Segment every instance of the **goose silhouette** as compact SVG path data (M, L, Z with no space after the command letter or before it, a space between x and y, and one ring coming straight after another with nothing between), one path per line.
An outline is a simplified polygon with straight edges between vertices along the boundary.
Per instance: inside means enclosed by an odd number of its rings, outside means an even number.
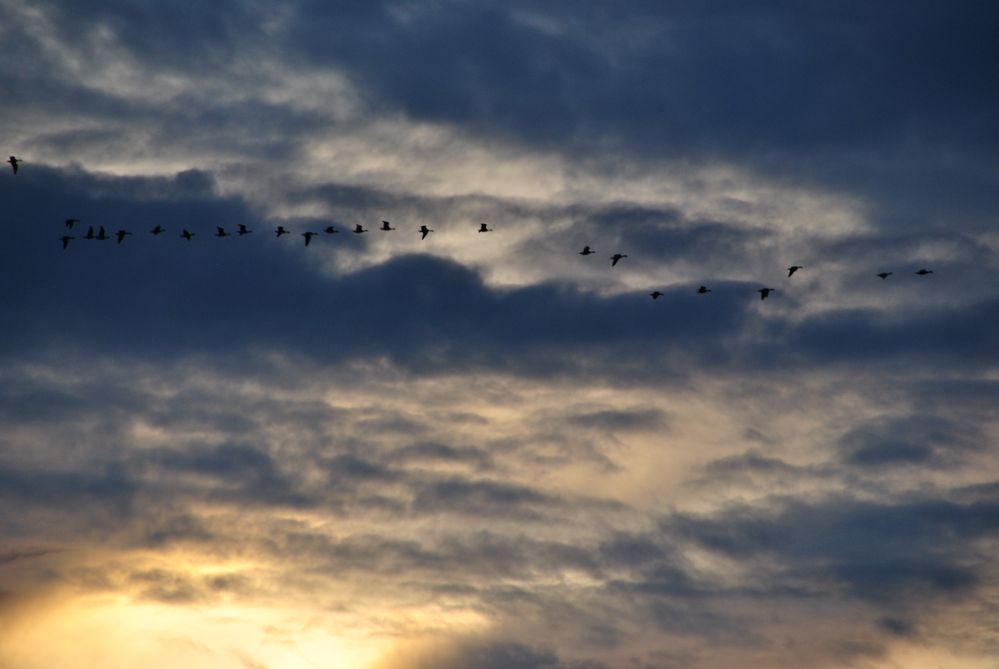
M361 234L366 232L368 231L364 228L363 228L361 224L356 224L354 230L352 231L356 234Z
M162 226L158 224L154 228L150 230L150 233L156 236L157 236L161 234L166 231L165 230Z
M757 290L760 294L760 299L763 300L767 299L771 292L775 292L777 289L769 288L762 288Z
M75 237L67 235L65 235L60 238L62 243L62 247L64 250L68 248L69 242L70 240L75 239Z
M391 231L397 229L393 227L392 227L389 221L383 220L382 223L380 230L385 231Z
M893 275L893 272L888 271L890 272L881 272L876 275L877 276L881 278L883 280L887 279L887 277Z
M657 290L656 290L649 294L653 300L656 300L663 295L665 294Z
M7 162L11 165L14 174L16 175L18 171L19 159L14 156L10 156Z
M65 227L69 229L73 228L74 224L80 222L79 219L70 218L66 218L64 222Z
M89 226L87 232L84 239L91 240L95 238L93 226Z
M591 248L590 246L586 245L579 253L579 255L587 256L592 254L595 253Z
M421 239L425 239L429 233L434 231L433 229L429 229L426 225L421 225L419 229L418 229L421 234Z
M279 225L275 230L275 235L278 239L281 235L286 234L290 234L290 232L284 228L284 226Z
M130 232L125 230L119 229L116 233L117 244L121 244L126 236L133 234Z
M611 257L612 263L612 267L616 265L621 259L628 257L627 254L616 253Z
M107 235L103 226L100 226L98 234L95 239L100 240L107 240L111 238Z
M793 265L787 268L788 272L788 277L792 276L795 272L801 269L803 269L803 266L797 265Z
M310 231L306 231L308 232L301 233L305 240L305 246L308 246L310 244L312 237L316 236L320 233Z
M253 231L247 228L246 224L238 224L237 234L241 236L252 233Z
M712 290L703 285L698 288L696 292L699 294L705 294L711 292L712 292Z
M924 268L915 272L916 275L923 276L934 273L933 270L929 270Z
M493 230L489 228L487 223L481 223L479 228L477 232L481 233L486 232L490 232Z
M328 234L337 234L338 232L335 228L334 226L330 225L325 228L324 232Z
M188 231L187 229L183 229L181 235L180 233L180 237L181 237L188 241L191 241L194 235L194 233Z

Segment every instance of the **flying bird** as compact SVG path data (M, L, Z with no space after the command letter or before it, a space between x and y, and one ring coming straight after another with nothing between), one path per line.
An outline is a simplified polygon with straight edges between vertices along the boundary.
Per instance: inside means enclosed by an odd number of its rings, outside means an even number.
M390 222L388 221L383 220L382 223L380 230L385 231L390 231L395 230L395 228L391 226Z
M627 254L616 253L611 257L612 263L612 267L616 265L621 259L628 257Z
M337 234L338 232L335 228L334 226L330 225L325 228L324 232L328 234Z
M222 238L226 236L231 236L231 233L227 233L223 227L221 226L216 226L217 230L215 234L216 237Z
M71 229L73 228L74 224L80 222L79 219L70 218L66 218L64 222L65 227Z
M91 240L95 238L93 226L89 226L87 232L84 239Z
M589 255L594 253L590 246L586 245L579 253L579 254L584 256Z
M703 285L698 288L696 292L699 294L705 294L711 292L712 292L712 290Z
M237 234L241 236L252 233L253 231L247 228L245 224L238 224Z
M653 300L657 299L665 293L661 292L657 290L656 290L649 294Z
M278 239L281 235L285 234L289 234L291 233L282 226L280 224L275 230L275 234Z
M107 235L103 226L101 226L100 225L98 234L96 238L98 240L107 240L111 238Z
M165 230L162 226L158 224L150 231L151 233L152 234L157 236L165 232Z
M117 244L121 244L122 243L126 235L131 235L132 233L128 231L120 229L116 233Z
M760 299L765 300L769 296L771 292L775 292L777 289L769 288L762 288L757 290L760 294Z
M183 229L182 233L179 235L184 239L189 241L193 238L194 234L194 233L189 232L187 229Z
M480 233L486 232L490 232L493 230L489 228L487 223L481 223L479 228L478 231Z
M803 266L797 265L793 265L789 267L788 268L788 277L792 276L794 273L800 269L803 269Z
M880 277L883 281L884 280L889 276L890 276L894 273L892 272L881 272L876 275L876 276Z
M19 160L14 156L10 156L7 162L11 165L14 174L16 175L18 171Z
M354 230L352 231L356 234L361 234L367 232L367 230L363 228L361 224L356 224Z
M311 241L312 237L319 234L315 232L308 231L300 234L305 238L305 246L308 246Z
M426 237L429 233L434 231L433 229L429 229L426 225L421 225L419 229L419 231L421 234L421 239L425 239Z
M71 240L76 238L72 236L65 235L60 238L62 243L62 247L64 250L68 247L70 239Z
M915 274L921 276L925 276L934 273L932 272L934 271L923 268L915 272Z

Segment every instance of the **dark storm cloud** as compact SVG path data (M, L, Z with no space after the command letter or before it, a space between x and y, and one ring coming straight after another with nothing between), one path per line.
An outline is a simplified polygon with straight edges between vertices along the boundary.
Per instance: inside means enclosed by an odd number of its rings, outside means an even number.
M965 504L937 499L919 499L877 503L833 499L823 503L785 502L780 509L738 508L709 517L678 515L664 521L665 532L693 541L707 548L743 561L766 555L779 561L786 579L802 579L817 586L843 588L853 596L881 603L966 594L977 586L987 562L984 555L973 548L975 540L999 536L999 506L994 498Z
M911 465L940 466L953 465L968 451L977 450L988 441L974 429L937 416L925 415L899 417L884 417L852 429L839 440L846 464L859 467Z

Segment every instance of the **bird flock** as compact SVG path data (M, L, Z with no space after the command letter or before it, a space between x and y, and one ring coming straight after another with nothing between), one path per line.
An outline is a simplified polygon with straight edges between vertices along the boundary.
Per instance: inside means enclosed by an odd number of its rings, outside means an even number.
M82 239L104 241L115 239L118 244L122 244L126 237L133 234L130 230L119 229L110 236L103 226L98 226L97 232L91 224ZM244 224L238 224L235 233L229 232L222 226L216 226L215 237L221 238L235 236L241 237L254 232ZM303 237L305 247L309 246L313 238L321 236L320 232L308 230L298 234ZM770 287L761 287L755 291L760 294L760 300L765 300L778 289ZM10 155L6 162L10 164L13 174L17 176L21 159ZM617 266L619 262L630 256L622 253L615 253L609 256L611 267ZM421 234L421 240L425 240L434 230L422 224L415 230ZM282 225L277 225L273 232L276 238L293 233ZM76 236L65 234L59 238L65 251ZM378 230L385 232L396 231L390 221L382 220ZM65 218L64 227L71 231L81 220L74 218ZM191 241L196 234L183 227L178 237ZM793 264L787 268L788 278L805 267L801 265ZM326 235L337 235L340 231L330 224L321 231ZM157 225L148 232L157 237L165 233L167 229ZM582 256L588 256L596 253L589 244L577 253ZM486 223L480 223L477 232L486 233L495 231ZM363 225L357 223L351 232L361 234L369 232ZM933 270L922 268L913 273L921 277L933 274ZM702 285L696 289L696 293L702 295L713 292L708 286ZM895 274L891 271L883 271L873 275L883 280ZM660 290L653 290L649 295L654 301L665 294Z

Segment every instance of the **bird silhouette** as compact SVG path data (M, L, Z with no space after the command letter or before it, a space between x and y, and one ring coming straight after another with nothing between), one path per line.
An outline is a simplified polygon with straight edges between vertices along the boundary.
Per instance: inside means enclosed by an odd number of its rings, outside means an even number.
M337 234L338 232L335 228L334 226L330 225L325 228L324 232L328 234Z
M586 245L579 253L581 255L586 256L594 253L590 246Z
M190 232L186 229L183 229L182 233L179 235L184 239L189 241L193 238L194 234L194 233Z
M116 233L117 244L121 244L122 243L126 235L131 235L132 233L128 231L120 229Z
M479 228L478 231L480 233L486 232L490 232L493 230L489 228L487 223L481 223Z
M231 236L231 233L227 233L222 226L216 226L216 230L215 236L221 238L227 236Z
M165 230L162 226L158 224L150 231L151 233L152 234L157 236L165 232Z
M879 277L883 280L887 279L887 277L892 275L894 273L892 272L881 272L875 275Z
M382 223L380 230L385 231L390 231L395 230L395 228L391 226L390 222L388 221L383 220Z
M934 271L923 268L915 272L915 274L921 276L925 276L934 273L932 272Z
M84 239L91 240L95 238L93 226L89 226L87 232Z
M794 273L800 269L803 269L803 266L797 265L793 265L789 267L788 268L788 277L792 276Z
M247 228L245 224L238 224L237 234L241 236L252 233L253 231Z
M308 231L300 234L305 238L305 246L308 246L313 236L317 236L319 233Z
M62 247L64 250L68 248L69 241L73 239L75 239L75 237L67 235L65 235L60 238L62 243Z
M705 294L711 292L712 292L712 290L703 285L698 288L696 292L699 294Z
M100 225L98 234L96 238L98 240L107 240L111 238L107 235L103 226L101 226Z
M286 234L290 234L290 232L284 228L284 226L279 225L275 230L275 235L278 239L281 235Z
M352 231L356 234L361 234L367 232L367 230L363 228L361 224L356 224L354 230Z
M765 300L769 296L771 292L775 292L777 289L769 288L762 288L757 290L760 294L760 299Z
M421 234L421 239L425 239L429 233L434 231L433 229L429 229L426 225L420 225L419 231Z
M80 222L79 219L70 218L66 218L64 222L65 227L69 229L73 228L74 224Z
M18 171L19 159L14 156L10 156L7 162L11 165L14 174L16 175Z
M661 292L657 290L656 290L649 294L653 300L657 300L658 298L664 294L664 293Z
M616 253L611 257L612 263L612 267L616 265L621 259L628 257L627 254Z

